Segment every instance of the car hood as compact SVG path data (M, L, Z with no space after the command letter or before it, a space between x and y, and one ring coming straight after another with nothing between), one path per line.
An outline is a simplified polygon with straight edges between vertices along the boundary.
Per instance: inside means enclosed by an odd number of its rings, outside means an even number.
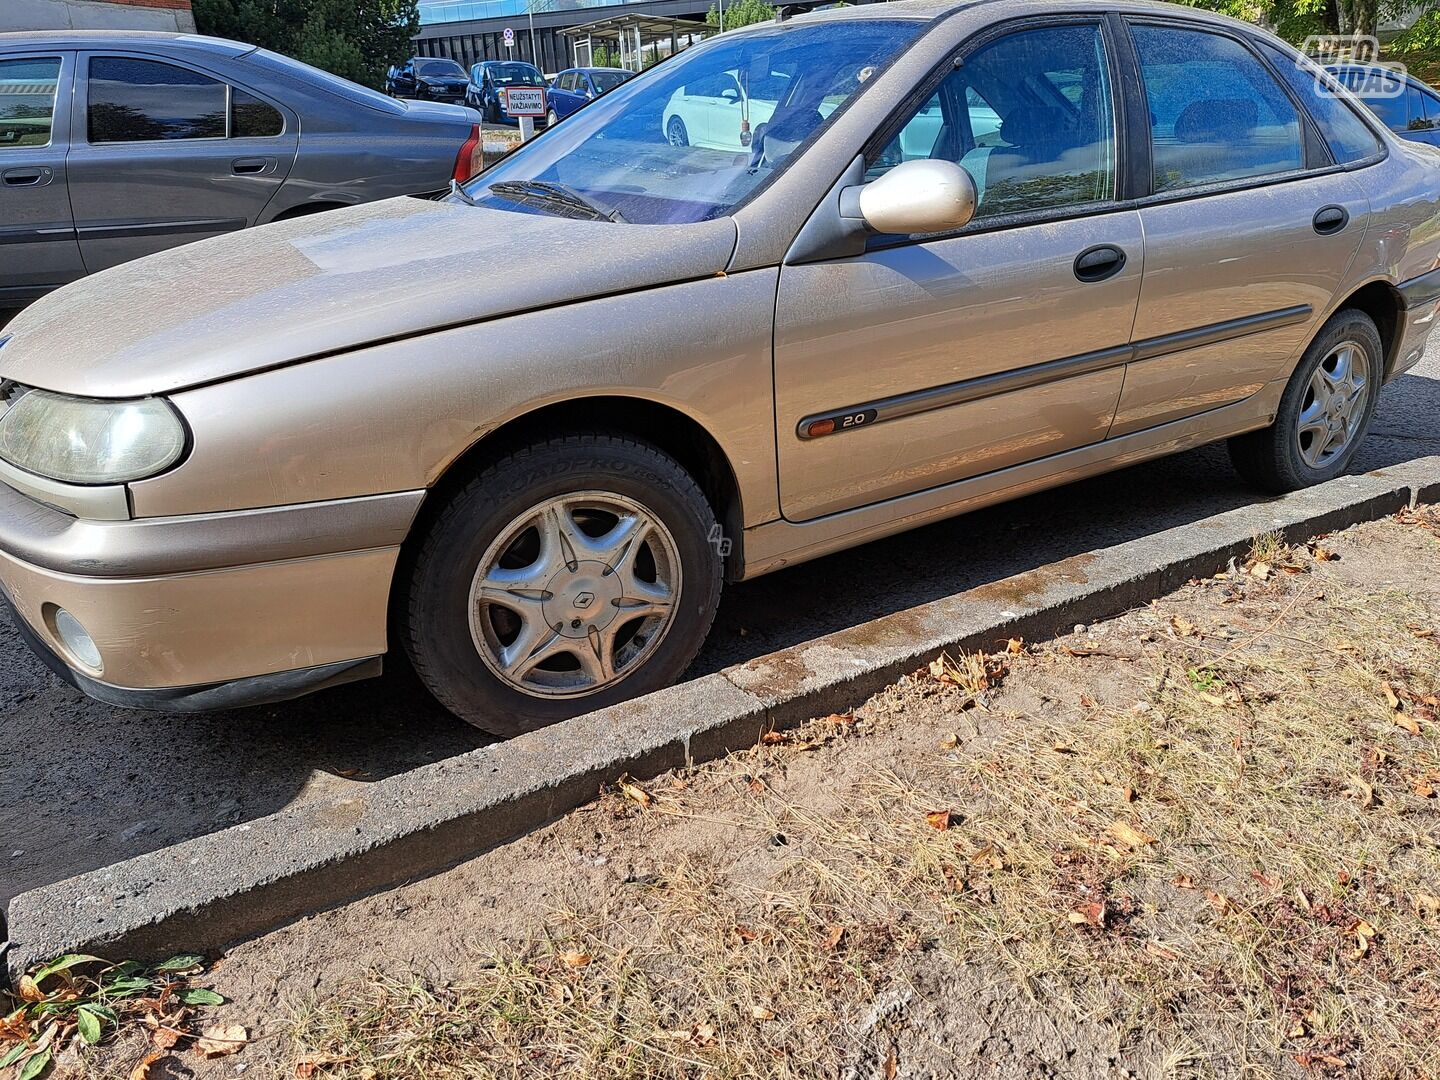
M124 264L66 286L28 307L1 333L0 376L34 387L81 396L124 398L161 394L370 343L722 272L733 251L737 233L729 218L687 225L636 225L568 219L401 197L288 221L198 242Z

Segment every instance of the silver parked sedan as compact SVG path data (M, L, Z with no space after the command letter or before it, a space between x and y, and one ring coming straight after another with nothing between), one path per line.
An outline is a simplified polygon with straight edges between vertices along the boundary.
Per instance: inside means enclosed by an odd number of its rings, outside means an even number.
M193 36L133 32L0 33L0 308L20 306L55 287L118 263L208 236L313 212L416 192L437 192L478 172L479 115L458 106L398 101L308 66L248 45Z
M1229 440L1236 467L1265 491L1288 491L1344 472L1370 422L1382 384L1417 362L1440 301L1440 158L1394 137L1324 74L1263 31L1195 10L1141 2L908 0L809 15L722 34L633 79L438 202L399 199L219 238L108 271L59 291L15 320L0 363L0 580L27 636L61 675L105 702L186 710L271 700L376 673L386 652L403 647L432 692L458 715L492 732L512 734L664 686L681 676L707 634L725 580L744 579L939 518L1210 441ZM666 108L688 89L725 83L727 106L694 123L735 128L669 138Z

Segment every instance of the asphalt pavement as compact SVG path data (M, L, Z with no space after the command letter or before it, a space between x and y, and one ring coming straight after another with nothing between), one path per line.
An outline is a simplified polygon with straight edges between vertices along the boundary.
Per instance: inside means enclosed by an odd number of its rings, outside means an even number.
M0 604L0 906L15 893L207 832L263 816L298 801L341 795L376 779L480 746L486 737L443 713L399 663L383 677L282 705L199 717L178 717L116 709L91 701L57 680L25 647ZM1204 518L1262 498L1235 478L1222 445L1147 464L958 518L728 588L711 638L693 670L700 674L1057 560ZM1361 473L1440 452L1440 346L1436 343L1418 369L1385 388L1374 428L1354 466Z

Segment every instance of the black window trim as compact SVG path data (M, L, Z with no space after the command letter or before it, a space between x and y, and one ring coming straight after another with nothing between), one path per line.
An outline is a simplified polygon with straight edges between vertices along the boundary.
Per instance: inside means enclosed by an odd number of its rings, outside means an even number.
M247 85L239 85L229 77L166 54L143 52L122 52L106 50L85 50L78 59L83 59L83 80L81 76L81 66L77 61L75 81L84 85L83 113L80 118L83 122L84 145L92 148L173 142L196 143L217 143L241 137L233 135L233 93L236 88L276 110L282 121L281 131L271 136L245 136L244 139L280 139L291 131L291 121L288 111L267 95L257 92ZM130 59L165 64L209 78L225 87L225 134L221 136L209 136L173 140L167 139L141 139L95 143L90 140L89 116L90 104L91 62L95 59ZM72 144L76 141L72 133Z
M1077 218L1094 217L1136 209L1137 202L1129 187L1133 179L1127 166L1130 123L1128 114L1133 105L1122 88L1118 45L1113 41L1115 28L1109 13L1099 8L1023 16L998 21L961 43L927 74L865 142L860 155L867 165L890 144L919 108L934 95L943 81L969 56L999 39L1029 30L1077 25L1098 27L1104 46L1112 100L1115 170L1115 196L1111 199L997 215L972 221L961 229L920 235L884 235L868 237L865 251L883 250Z

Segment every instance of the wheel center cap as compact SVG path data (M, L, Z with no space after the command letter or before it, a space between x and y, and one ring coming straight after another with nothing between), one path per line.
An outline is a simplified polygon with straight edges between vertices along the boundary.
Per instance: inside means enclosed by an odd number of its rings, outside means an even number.
M620 610L615 603L623 594L620 575L606 572L606 565L598 561L581 561L573 571L563 567L548 581L546 590L551 596L541 604L545 620L550 627L563 636L573 638L586 638L592 627L601 631L614 620Z

